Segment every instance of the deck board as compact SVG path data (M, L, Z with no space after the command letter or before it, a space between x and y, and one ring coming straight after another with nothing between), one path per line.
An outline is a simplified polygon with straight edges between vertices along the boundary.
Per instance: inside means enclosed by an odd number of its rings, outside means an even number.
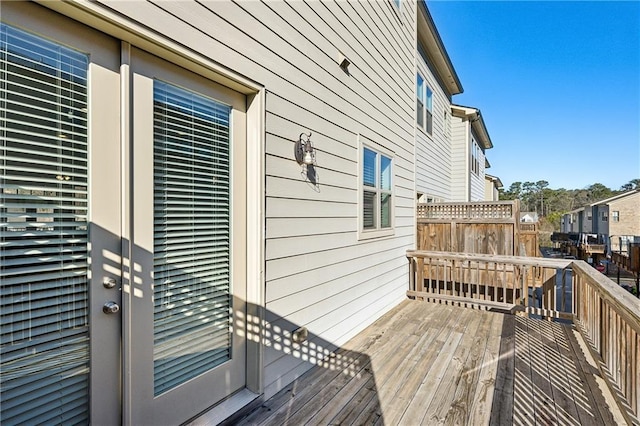
M406 300L342 347L331 358L317 365L239 422L243 425L340 425L495 424L499 425L554 424L581 425L610 424L614 418L609 412L593 375L598 373L584 358L570 325L507 314L412 300Z

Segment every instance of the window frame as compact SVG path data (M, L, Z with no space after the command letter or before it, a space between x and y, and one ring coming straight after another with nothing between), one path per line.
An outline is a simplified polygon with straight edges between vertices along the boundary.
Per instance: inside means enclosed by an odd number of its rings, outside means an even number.
M416 126L429 135L433 135L433 92L423 75L419 71L416 74ZM418 84L421 79L422 84Z
M395 166L395 157L394 153L371 140L358 134L358 204L358 239L361 240L391 236L395 234L395 176L394 172ZM375 173L375 186L373 187L364 185L364 159L365 149L374 152L376 155L374 175ZM364 196L365 192L371 193L375 193L375 202L374 206L375 216L375 227L364 229ZM390 189L383 189L381 186L381 166L383 157L387 158L390 162ZM382 217L381 204L382 196L386 194L390 195L389 218L389 227L381 227L381 221Z
M619 222L620 220L620 212L618 211L612 211L612 215L611 220L613 222Z
M470 171L476 176L480 176L480 147L474 137L471 138L470 159Z

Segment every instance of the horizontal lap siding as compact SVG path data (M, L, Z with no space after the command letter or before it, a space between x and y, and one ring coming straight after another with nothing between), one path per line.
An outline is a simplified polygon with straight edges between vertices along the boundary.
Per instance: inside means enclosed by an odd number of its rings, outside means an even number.
M478 175L471 173L470 184L471 192L471 196L469 201L480 201L484 200L485 163L485 156L480 152L479 164L480 166Z
M416 132L416 191L430 196L434 196L446 201L451 200L451 175L452 171L451 154L451 141L445 131L444 111L450 116L451 106L449 98L437 81L429 65L424 60L421 55L417 53L417 70L423 77L426 83L433 93L432 103L433 105L432 134L428 135L424 130L418 128Z
M415 2L402 2L401 13L396 11L392 2L251 2L210 2L202 4L182 2L111 2L109 7L263 85L266 93L265 130L266 301L268 328L279 329L281 337L299 326L308 326L311 341L320 346L339 346L403 299L409 277L404 252L414 246L415 235L413 155L414 91L413 63ZM395 190L395 236L360 242L357 237L358 196L358 133L394 152ZM292 356L278 345L276 339L267 337L265 359L265 393L268 398L312 365L297 354ZM319 183L316 187L305 181L293 156L293 145L299 134L309 133L316 149ZM338 50L350 59L349 76L338 67Z
M468 196L466 182L470 172L467 159L468 152L467 148L469 143L467 133L468 121L464 121L457 117L452 117L452 197L451 201L455 201L462 202L469 201Z

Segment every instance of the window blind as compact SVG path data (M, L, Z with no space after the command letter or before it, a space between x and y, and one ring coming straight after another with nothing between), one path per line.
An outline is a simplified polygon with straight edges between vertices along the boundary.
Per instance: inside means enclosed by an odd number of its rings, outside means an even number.
M223 363L231 357L230 226L230 142L229 138L230 108L204 96L155 80L154 85L154 390L156 396Z
M4 24L0 24L0 307L1 323L0 346L0 420L2 424L88 424L88 383L89 361L87 260L87 55L83 54Z

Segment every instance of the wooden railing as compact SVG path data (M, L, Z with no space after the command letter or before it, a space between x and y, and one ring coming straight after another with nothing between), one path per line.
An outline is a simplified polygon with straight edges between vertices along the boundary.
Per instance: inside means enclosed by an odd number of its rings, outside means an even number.
M612 252L612 262L628 271L633 272L640 274L640 245L636 244L630 244L628 252Z
M634 422L638 422L640 410L640 301L608 278L583 262L574 262L572 266L575 283L575 322L580 328L583 335L588 341L592 349L600 358L602 370L612 389L623 400L635 417Z
M612 252L612 256L611 261L618 266L623 268L627 270L631 270L631 260L627 253Z
M410 264L410 284L409 296L423 299L451 301L466 305L490 308L499 308L514 311L518 310L550 317L571 317L571 302L568 298L571 282L567 269L572 261L561 259L531 258L527 257L481 255L445 252L407 251Z
M520 311L549 318L562 318L572 320L588 343L610 388L617 396L624 415L629 423L639 423L640 394L640 301L584 261L525 257L480 255L457 253L410 250L406 253L410 264L410 287L407 293L409 297L443 303L513 312Z
M605 245L603 244L591 244L587 243L582 245L582 248L586 253L603 254L605 253Z

